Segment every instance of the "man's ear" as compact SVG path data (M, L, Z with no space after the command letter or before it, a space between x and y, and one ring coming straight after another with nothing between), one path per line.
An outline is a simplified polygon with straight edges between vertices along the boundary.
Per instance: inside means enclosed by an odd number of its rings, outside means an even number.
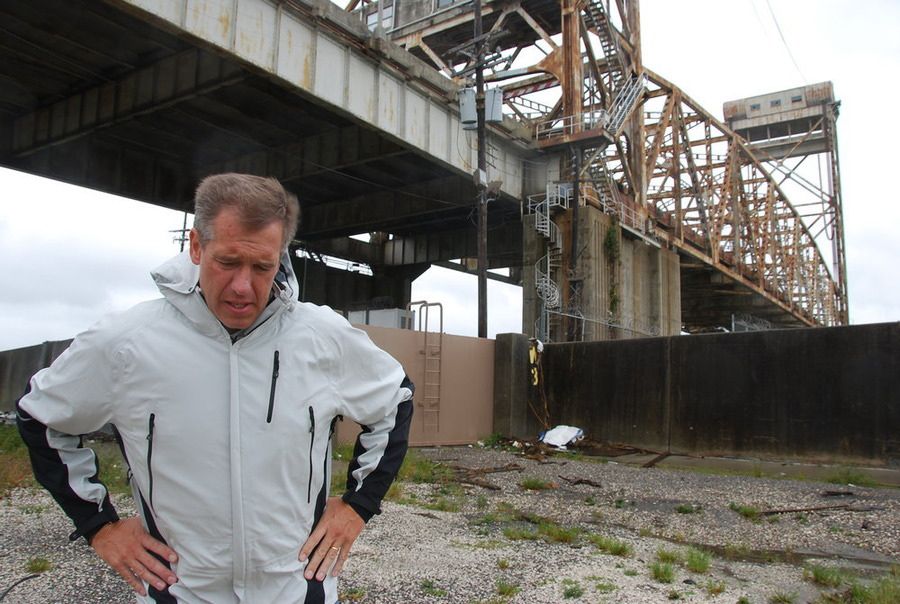
M192 228L189 233L189 249L192 262L197 265L200 265L202 246L200 239L200 235L196 228Z

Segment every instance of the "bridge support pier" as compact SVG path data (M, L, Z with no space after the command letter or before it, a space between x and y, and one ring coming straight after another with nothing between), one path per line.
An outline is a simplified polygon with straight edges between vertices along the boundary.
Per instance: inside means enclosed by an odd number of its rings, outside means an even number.
M578 233L579 249L573 262L570 247L563 245L560 266L551 277L560 289L560 306L549 311L550 341L626 339L637 337L678 335L681 331L680 269L678 255L623 227L612 217L591 206L581 206L578 212ZM541 300L536 292L534 270L529 270L546 252L546 240L534 231L533 216L527 216L523 226L523 258L526 269L523 279L523 324L525 331L533 335L542 307ZM572 212L570 208L553 218L566 242L572 237Z

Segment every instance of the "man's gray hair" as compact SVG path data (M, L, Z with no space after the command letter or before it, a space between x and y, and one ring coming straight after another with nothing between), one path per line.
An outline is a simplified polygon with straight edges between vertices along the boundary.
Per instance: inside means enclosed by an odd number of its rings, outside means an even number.
M295 234L299 217L299 204L296 196L286 191L276 178L234 173L225 173L208 176L201 181L195 193L195 216L193 226L198 231L201 243L205 244L214 238L212 222L224 208L233 208L237 210L242 224L250 230L260 229L275 221L280 221L283 225L283 249L287 249Z

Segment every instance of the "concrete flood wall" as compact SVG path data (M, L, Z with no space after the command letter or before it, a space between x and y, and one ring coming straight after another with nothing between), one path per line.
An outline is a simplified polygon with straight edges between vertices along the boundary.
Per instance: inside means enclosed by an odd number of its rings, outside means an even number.
M16 402L23 394L32 375L41 369L48 366L68 347L72 340L48 341L38 345L3 351L0 351L0 412L14 412Z
M591 438L673 453L781 458L900 466L900 323L842 327L546 345L542 359L545 390L553 424L564 423L582 427ZM497 380L495 429L510 435L534 437L540 428L528 406L537 395L527 387L527 338L506 333L497 339ZM500 369L503 362L519 365Z
M415 445L449 445L471 443L492 434L492 406L494 366L494 341L490 340L444 334L441 339L439 401L436 422L425 422L425 336L424 332L361 325L355 326L366 331L377 345L388 352L400 362L417 387L415 400L416 407L409 441ZM41 345L0 352L0 411L12 412L16 401L23 393L32 375L49 364L67 348L71 340L55 342L46 342ZM360 428L350 420L338 424L337 437L339 442L353 441ZM429 345L436 341L437 334L430 333ZM434 369L439 363L431 362L428 369Z
M411 380L416 384L415 410L410 433L410 443L416 446L469 444L492 434L494 378L494 340L444 334L441 338L439 408L437 423L426 421L425 406L426 382L425 369L426 345L424 332L357 325L369 334L374 343L394 356L403 366ZM351 442L359 431L358 426L349 420L340 423L337 432L337 442ZM429 333L429 345L436 341L436 334ZM437 364L430 363L429 370Z

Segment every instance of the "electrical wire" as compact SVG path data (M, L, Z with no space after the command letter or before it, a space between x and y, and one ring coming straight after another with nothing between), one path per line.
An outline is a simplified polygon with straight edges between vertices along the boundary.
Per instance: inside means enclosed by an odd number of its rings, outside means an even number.
M800 69L786 40L772 7L770 0L765 0L773 21L784 46L797 72L806 84L809 82Z

